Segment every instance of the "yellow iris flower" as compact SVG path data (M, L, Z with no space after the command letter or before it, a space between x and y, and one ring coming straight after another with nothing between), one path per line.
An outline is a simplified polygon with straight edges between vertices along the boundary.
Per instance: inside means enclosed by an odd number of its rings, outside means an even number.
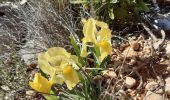
M52 82L55 83L59 84L63 84L63 82L65 82L68 88L69 89L71 90L79 81L78 75L75 69L77 69L75 62L74 63L73 59L77 59L76 56L72 55L65 50L64 48L58 47L51 47L53 48L49 48L47 52L41 53L39 54L38 59L38 65L43 72L49 75L50 75L51 79Z
M85 57L88 55L87 47L86 43L89 42L91 42L99 47L100 51L100 55L101 54L99 58L99 59L101 63L103 59L110 54L111 54L112 50L111 41L111 30L109 29L107 24L103 22L95 20L92 18L91 18L87 20L83 19L82 21L84 25L83 28L84 39L83 37L82 42L82 47L80 56ZM101 30L97 30L97 27L101 28L99 29Z
M29 84L31 87L39 92L45 93L49 93L51 89L52 84L53 83L49 81L39 73L36 73L34 77L34 79L32 83L30 80Z

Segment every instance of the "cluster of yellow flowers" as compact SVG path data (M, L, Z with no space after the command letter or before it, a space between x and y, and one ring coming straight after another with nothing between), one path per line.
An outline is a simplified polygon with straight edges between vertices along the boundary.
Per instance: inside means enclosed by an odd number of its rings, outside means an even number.
M71 90L79 81L78 75L74 67L75 63L73 59L77 58L75 57L77 56L72 55L65 50L64 48L58 47L49 48L47 52L40 53L38 57L38 65L42 71L46 74L50 76L50 78L49 80L44 77L39 73L36 73L33 82L29 82L30 86L34 89L40 92L47 93L49 93L51 89L52 84L63 84L65 82L68 88L69 89Z
M50 93L51 88L53 84L61 84L65 83L66 84L68 89L71 90L75 87L78 82L80 81L76 70L80 67L77 66L78 62L78 57L67 52L64 48L58 47L51 47L53 48L49 48L47 52L43 52L38 55L38 64L39 68L50 78L46 78L39 73L37 73L35 74L33 82L31 80L29 83L31 87L39 92L46 93ZM92 19L94 18L90 18L87 20L83 19L82 21L84 25L83 27L83 31L84 37L82 40L81 54L79 55L82 57L88 57L86 56L90 53L87 49L88 45L89 42L98 47L100 52L100 56L98 58L101 63L102 61L102 60L112 52L111 39L111 30L109 29L107 24L103 22Z
M102 62L104 58L110 54L111 54L112 50L111 39L112 35L111 37L111 30L109 29L107 24L103 22L95 20L92 18L91 18L87 20L83 19L82 21L84 25L83 30L84 38L82 40L82 46L81 55L79 56L85 57L90 53L87 50L87 43L90 42L99 47L100 51L99 61ZM97 30L97 28L100 28L100 30Z

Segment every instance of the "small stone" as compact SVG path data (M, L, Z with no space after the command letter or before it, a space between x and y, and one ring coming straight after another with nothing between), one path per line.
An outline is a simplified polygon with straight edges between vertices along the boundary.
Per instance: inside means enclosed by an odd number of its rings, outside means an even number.
M127 92L132 92L134 90L130 89L127 89Z
M27 92L26 90L26 95L33 96L37 93L33 92L35 91L29 90Z
M136 64L136 59L131 59L129 63L127 64L132 65Z
M165 80L165 91L169 97L170 95L170 77L167 77Z
M110 70L105 70L103 71L102 72L104 77L109 78L107 77L112 78L116 78L117 76L117 75L114 71Z
M159 94L153 93L155 92L148 91L145 96L144 100L163 100L163 96Z
M146 90L150 90L151 91L155 90L158 86L158 83L154 82L149 82L145 87Z
M166 69L169 73L170 71L170 67L169 65Z
M124 96L125 98L126 96L126 92L123 90L121 89L117 92L120 94Z
M116 78L117 76L117 74L113 71L108 71L108 76L111 78Z
M163 89L161 88L156 91L155 92L155 93L162 94L164 93Z
M97 83L102 82L103 78L101 75L96 75L96 77L95 75L93 79L95 83Z
M9 91L10 89L8 86L4 85L2 85L1 88L6 91Z
M132 47L134 51L138 51L140 48L140 43L136 42L135 41L132 45Z
M122 86L118 84L118 86L117 84L115 90L118 91L122 88Z
M166 49L166 53L169 58L170 58L170 43L168 43L165 49Z
M134 90L129 94L133 97L135 97L136 96L136 92L138 91Z
M134 78L130 77L126 77L125 81L125 85L127 88L131 88L135 86L136 84L136 80Z
M26 3L28 1L26 0L21 0L20 3L20 5L22 5Z

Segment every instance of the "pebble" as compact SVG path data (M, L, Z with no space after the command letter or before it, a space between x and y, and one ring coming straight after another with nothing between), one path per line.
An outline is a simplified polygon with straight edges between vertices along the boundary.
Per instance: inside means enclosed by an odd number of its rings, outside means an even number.
M111 78L116 78L117 76L117 74L113 71L108 71L108 76Z
M125 85L127 88L131 88L135 86L137 82L136 81L134 78L130 77L126 77L125 81Z
M45 48L42 44L35 40L30 40L26 42L26 43L22 48L24 49L19 50L19 55L20 55L22 60L24 61L26 65L31 66L29 65L33 65L37 63L37 53L41 51L38 50L43 50L43 48Z
M106 70L102 71L104 77L115 78L117 77L117 75L114 71L110 70Z
M26 95L33 96L37 93L33 92L35 91L29 90L27 92L26 90Z
M148 91L145 96L144 100L163 100L163 96L159 94L153 93L155 92Z
M132 45L132 47L134 51L138 51L140 48L140 43L136 42L135 41Z
M166 78L165 81L165 91L169 97L170 95L170 76Z
M168 43L165 49L166 49L166 53L168 56L169 58L170 56L170 43Z
M10 91L10 88L8 86L4 85L2 85L1 88L6 91Z
M144 89L149 90L151 91L155 90L158 86L158 83L157 83L153 81L153 82L146 83L148 84L144 87L146 88Z

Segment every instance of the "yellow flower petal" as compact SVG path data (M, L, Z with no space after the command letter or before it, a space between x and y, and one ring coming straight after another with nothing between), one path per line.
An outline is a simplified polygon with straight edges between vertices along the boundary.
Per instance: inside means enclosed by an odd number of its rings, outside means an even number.
M111 54L112 50L112 47L110 43L106 41L102 41L98 43L99 46L101 50L101 54L103 52L107 52L107 54Z
M52 66L48 63L47 57L46 59L46 54L44 53L40 53L38 56L38 65L43 72L49 75L50 75L54 73L55 73L56 69L54 67L50 67Z
M103 52L99 58L100 63L101 62L105 59L104 58L108 56L109 55L105 52Z
M52 83L56 83L61 85L62 84L64 83L64 77L63 76L59 74L59 75L54 74L51 78L50 80Z
M83 32L87 43L88 42L96 43L96 37L95 32L96 34L96 29L95 22L96 22L93 18L91 18L89 19L88 20L84 25L83 30Z
M107 23L100 21L96 21L96 25L102 28L108 28L108 27Z
M101 40L99 41L103 40L107 41L111 41L111 36L112 38L111 31L111 30L107 28L104 28L100 30L97 34L98 36L98 40Z
M65 82L69 90L72 90L73 86L74 88L75 86L79 81L79 78L77 72L70 66L68 66L64 68L63 71L63 76L65 80Z
M87 21L87 20L83 18L82 20L81 20L84 25Z
M64 48L58 47L51 47L53 48L49 48L47 52L47 54L51 57L60 56L64 56L68 58L71 56L70 53L67 52Z
M98 45L100 49L101 54L100 59L101 62L107 55L108 57L109 53L110 55L112 51L112 47L110 43L106 41L100 41L98 44Z
M88 55L86 43L83 43L82 46L80 56L82 57L86 57Z
M82 43L86 43L86 41L85 37L83 38L82 39Z
M71 55L70 59L70 63L75 70L79 70L80 68L81 66L82 68L82 64L79 62L79 58L77 56L73 55Z
M36 73L34 77L34 78L33 82L29 82L29 84L31 87L39 92L48 93L50 92L52 84L53 83L49 81L45 78L39 73Z

